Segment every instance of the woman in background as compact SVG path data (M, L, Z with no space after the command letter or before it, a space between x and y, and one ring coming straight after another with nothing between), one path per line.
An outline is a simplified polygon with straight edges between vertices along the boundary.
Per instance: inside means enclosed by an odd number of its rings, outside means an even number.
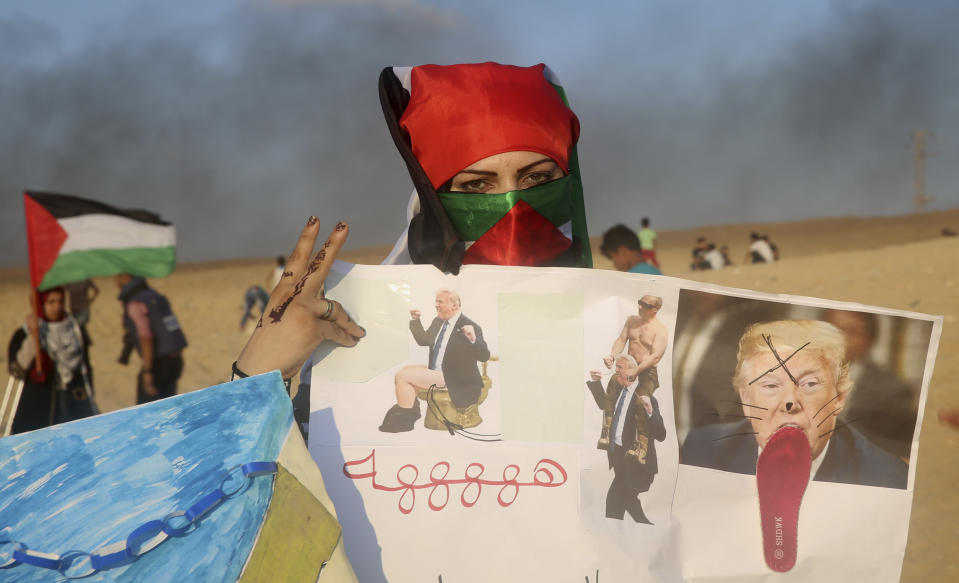
M35 294L39 297L37 313L29 313L24 325L13 334L8 347L8 354L11 374L25 382L12 427L12 434L21 433L98 414L93 398L92 375L89 360L89 338L85 331L65 309L65 291L61 286Z

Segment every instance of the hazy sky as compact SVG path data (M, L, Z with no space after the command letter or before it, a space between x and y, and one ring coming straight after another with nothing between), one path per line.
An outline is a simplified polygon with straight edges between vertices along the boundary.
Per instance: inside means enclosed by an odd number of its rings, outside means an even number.
M624 220L634 227L645 214L661 229L750 221L779 221L818 216L910 213L913 172L910 132L934 130L926 174L932 209L959 206L959 34L959 2L696 1L544 2L453 0L206 0L196 3L105 0L0 0L0 266L27 263L21 194L24 189L47 190L96 198L117 206L151 209L178 226L178 256L185 261L286 254L307 217L316 213L328 227L343 218L352 224L350 247L392 243L402 228L411 182L386 130L375 87L383 66L494 60L522 65L545 62L559 75L582 125L580 152L591 234Z

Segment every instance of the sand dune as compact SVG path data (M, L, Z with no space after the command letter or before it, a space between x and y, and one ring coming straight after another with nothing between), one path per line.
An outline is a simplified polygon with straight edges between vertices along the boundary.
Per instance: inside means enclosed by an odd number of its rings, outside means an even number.
M953 210L896 217L822 219L777 223L729 225L660 233L659 258L667 274L727 286L848 301L946 316L945 324L922 426L916 488L909 541L901 581L945 582L959 580L959 531L951 520L957 509L955 488L959 481L959 432L941 426L934 416L939 407L959 407L959 394L952 379L959 377L959 237L941 237L944 226L959 232L959 208ZM229 380L232 362L251 331L252 321L245 330L239 330L243 292L249 284L261 282L271 267L270 258L180 265L171 277L150 282L169 297L189 339L181 393ZM94 342L91 355L96 378L97 400L104 412L133 405L137 357L128 368L115 363L120 351L121 315L112 278L96 278L102 294L94 304L89 330ZM690 248L698 234L731 246L733 261L742 261L750 231L766 232L779 246L783 259L775 264L734 266L715 272L688 271ZM22 321L28 307L28 276L25 268L0 270L0 336L5 342ZM388 246L345 251L340 258L357 263L377 263L388 253ZM611 268L610 263L595 253L597 268Z

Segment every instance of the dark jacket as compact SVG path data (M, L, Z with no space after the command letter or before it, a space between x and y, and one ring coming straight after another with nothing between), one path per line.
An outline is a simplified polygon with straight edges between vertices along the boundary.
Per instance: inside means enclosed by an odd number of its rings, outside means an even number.
M132 343L140 352L139 339L133 320L128 316L127 307L128 302L140 302L146 305L154 344L154 354L156 358L176 353L187 346L187 341L176 317L173 313L167 298L149 287L143 277L134 277L123 286L118 297L124 304L123 321L125 332L124 340Z
M483 381L476 362L489 361L490 353L483 336L481 327L461 313L454 329L448 328L445 334L449 337L442 364L442 370L451 400L456 407L462 408L479 402ZM430 346L429 359L432 363L435 342L443 322L439 317L433 319L428 329L424 330L420 319L410 320L410 329L414 339L419 346ZM462 331L462 326L472 325L476 334L476 341L471 343Z
M648 418L638 393L634 393L626 409L623 433L623 448L628 451L636 448L640 431L637 426L637 416L641 415L647 418L646 428L648 445L645 464L641 464L635 457L625 456L626 471L636 475L632 477L638 482L651 483L655 474L658 473L658 460L654 441L665 441L666 431L658 402L655 397L650 396L653 412ZM616 403L623 388L613 376L607 384L607 388L604 392L599 381L588 381L587 385L597 405L611 416ZM610 467L614 465L612 428L609 427L609 445L606 449Z
M844 426L836 430L831 437L823 462L813 478L817 481L833 482L903 489L907 486L908 468L905 463L873 444L852 427ZM754 475L758 458L758 449L749 420L743 422L715 424L693 429L687 436L680 451L680 463L744 474Z

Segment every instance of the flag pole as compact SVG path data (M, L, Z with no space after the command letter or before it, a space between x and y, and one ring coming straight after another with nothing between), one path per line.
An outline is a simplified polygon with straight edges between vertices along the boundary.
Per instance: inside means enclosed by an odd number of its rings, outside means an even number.
M12 406L6 419L0 431L0 437L5 437L9 435L12 429L13 422L15 418L24 386L25 381L22 379L16 379L11 375L3 401L5 410L12 383L16 383L13 392ZM3 419L4 410L0 410L0 420Z
M34 337L34 341L36 352L36 356L34 360L34 369L37 374L38 379L43 379L42 368L41 345L39 335L39 322L38 320L37 333ZM42 312L39 303L39 292L35 289L33 289L31 295L31 308L35 316L39 319Z
M6 425L6 418L7 404L12 393L12 390L15 380L14 374L10 374L6 388L3 394L2 404L0 404L0 429L4 430L0 433L0 437L5 437L6 435L5 429Z

